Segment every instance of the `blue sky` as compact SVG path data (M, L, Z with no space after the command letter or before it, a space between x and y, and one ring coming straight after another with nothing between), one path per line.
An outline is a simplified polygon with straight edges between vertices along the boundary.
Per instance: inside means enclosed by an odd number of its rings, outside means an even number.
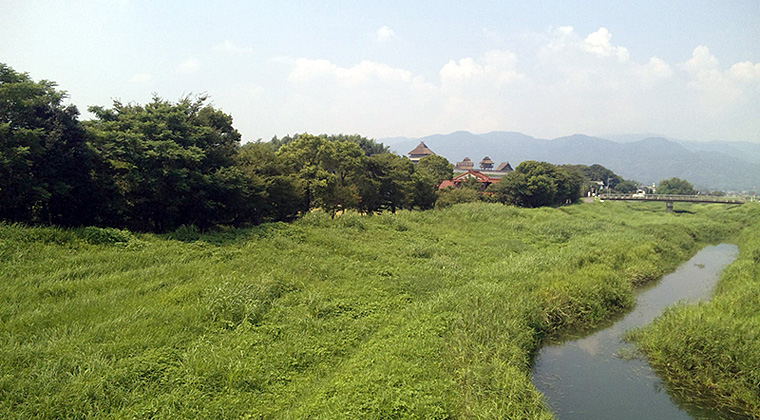
M89 105L110 106L112 100L146 103L153 93L173 101L189 93L208 93L214 105L233 116L234 123L246 141L302 132L321 133L358 133L369 137L418 136L462 130L481 133L498 130L519 131L538 137L550 138L579 133L595 135L649 132L690 140L760 141L760 1L638 1L627 7L611 1L427 1L213 2L179 1L22 1L0 0L0 61L37 79L55 80L87 119Z

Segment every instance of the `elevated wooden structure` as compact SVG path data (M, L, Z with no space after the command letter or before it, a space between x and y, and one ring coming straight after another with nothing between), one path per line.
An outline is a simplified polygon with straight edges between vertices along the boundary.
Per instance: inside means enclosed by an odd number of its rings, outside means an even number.
M427 146L422 140L417 147L408 153L410 159L414 164L418 163L421 158L432 155L436 154L430 149Z

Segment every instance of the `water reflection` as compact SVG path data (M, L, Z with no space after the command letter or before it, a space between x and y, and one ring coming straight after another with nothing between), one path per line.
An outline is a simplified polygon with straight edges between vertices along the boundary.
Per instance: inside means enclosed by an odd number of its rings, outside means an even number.
M594 356L601 350L601 342L597 336L592 336L586 339L581 339L578 344L579 348L587 352L589 355Z
M661 281L639 293L636 308L610 326L583 337L545 346L536 358L533 375L534 384L546 397L552 409L560 419L703 419L714 418L713 414L690 409L688 413L668 396L663 385L645 361L637 358L626 358L619 355L632 353L620 339L624 331L648 324L667 307L680 300L692 301L708 299L722 269L737 257L738 249L735 245L722 244L705 248L671 274L663 277Z

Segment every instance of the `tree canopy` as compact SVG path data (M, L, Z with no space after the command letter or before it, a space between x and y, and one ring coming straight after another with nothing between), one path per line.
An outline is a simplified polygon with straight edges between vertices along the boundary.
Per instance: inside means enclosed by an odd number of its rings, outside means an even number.
M87 145L87 137L77 119L79 112L75 106L63 104L67 92L57 90L55 83L44 80L35 83L26 73L19 73L0 62L0 219L37 223L44 222L65 225L96 222L92 201L97 194L92 174L95 164L93 151Z
M671 178L664 180L660 181L659 185L657 186L656 191L659 194L691 195L697 194L697 192L694 188L692 184L685 180L678 178Z
M244 181L240 172L233 167L234 157L240 142L240 134L232 127L232 117L205 104L207 97L183 98L175 103L156 97L146 105L126 104L114 100L113 108L91 107L96 119L86 124L93 136L93 144L108 164L117 189L115 198L119 201L119 213L126 226L134 229L162 231L171 230L181 225L194 225L205 227L222 222L234 222L235 213L227 190L239 187Z
M93 106L94 119L80 123L76 106L63 104L67 94L50 81L36 81L0 63L0 219L13 222L124 227L140 231L167 232L187 224L203 229L218 225L240 226L275 221L289 221L317 208L332 215L351 210L367 214L404 209L430 209L473 200L495 201L528 207L574 203L579 197L582 185L589 180L603 180L611 186L633 188L611 171L599 165L556 166L545 162L526 161L484 193L476 180L463 182L458 189L437 190L442 181L452 179L454 166L443 157L434 155L422 158L416 165L408 158L391 153L386 145L359 135L302 134L243 144L230 115L210 105L206 96L186 96L174 102L155 96L146 105L113 101L111 107ZM665 180L660 187L667 190L674 180Z
M581 185L583 180L580 175L571 173L560 167L546 162L524 161L512 172L503 177L500 181L490 186L487 191L494 194L497 200L504 203L525 207L535 207L557 205L576 202L580 197Z

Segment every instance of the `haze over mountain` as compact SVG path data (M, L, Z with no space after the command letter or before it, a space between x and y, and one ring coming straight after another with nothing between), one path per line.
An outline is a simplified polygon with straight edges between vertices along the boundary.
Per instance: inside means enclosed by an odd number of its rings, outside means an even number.
M515 132L494 132L476 135L469 132L460 131L444 135L438 134L420 138L400 138L378 139L390 146L392 150L404 155L421 141L425 142L430 149L454 163L468 156L477 164L486 155L497 163L507 161L514 167L524 160L546 161L555 164L601 164L627 179L635 180L648 185L668 178L677 177L687 180L701 190L754 191L760 190L760 144L736 142L716 142L704 143L676 140L653 136L647 134L615 136L619 141L579 134L547 140Z

